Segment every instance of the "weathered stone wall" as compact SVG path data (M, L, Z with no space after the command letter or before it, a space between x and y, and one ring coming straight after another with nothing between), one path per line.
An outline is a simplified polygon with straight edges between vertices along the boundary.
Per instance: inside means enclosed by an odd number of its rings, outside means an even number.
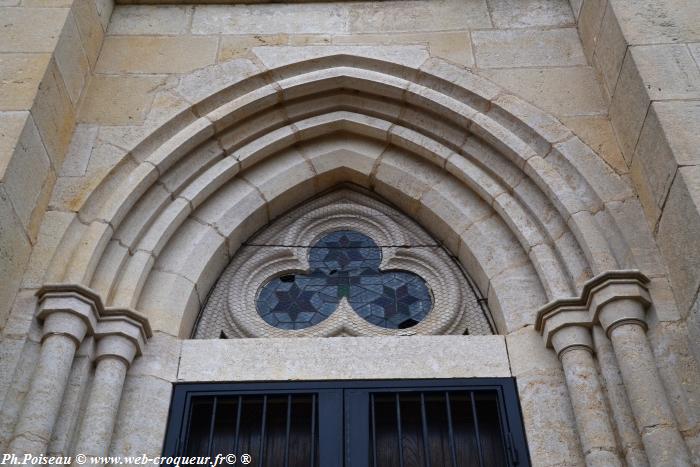
M586 55L599 72L604 86L604 96L610 107L610 117L626 163L646 216L668 267L675 297L683 319L687 318L696 356L700 357L700 303L698 296L700 285L700 250L697 245L700 232L700 135L697 130L700 125L700 26L700 2L668 0L571 0Z
M118 161L113 158L125 135L135 139L150 131L149 116L170 113L181 105L175 95L165 100L163 91L176 86L178 76L206 66L241 58L256 58L251 48L272 45L389 45L426 44L431 55L470 68L559 117L599 153L612 168L622 174L627 170L613 137L601 88L584 54L569 5L564 1L517 1L449 0L439 1L334 3L309 5L211 6L116 6L79 119L74 146L51 203L56 225L65 225L66 214L80 206L91 189ZM539 349L549 366L538 359L520 358L516 367L533 457L539 465L580 465L582 458L561 368L550 352ZM135 394L167 390L162 380L173 377L170 369L168 375L138 373L127 381L125 404L113 445L114 452L126 453L138 446L145 448L157 447L167 406ZM148 409L164 418L154 429L155 439L132 438L128 414ZM542 342L529 326L511 338L517 354L530 352ZM550 401L546 411L540 402L544 396ZM54 228L46 224L47 237Z
M700 361L700 267L700 148L700 50L700 3L672 0L571 0L586 57L600 75L614 131L647 220L664 259L681 320L671 323L660 324L652 334L661 371L666 378L667 390L674 394L676 414L683 431L697 445L699 423L695 401L698 397L681 375ZM675 363L668 362L668 350L675 348Z
M0 279L0 329L4 326L32 249L37 241L37 234L56 180L60 173L73 132L77 111L95 65L112 9L112 0L2 0L0 4Z

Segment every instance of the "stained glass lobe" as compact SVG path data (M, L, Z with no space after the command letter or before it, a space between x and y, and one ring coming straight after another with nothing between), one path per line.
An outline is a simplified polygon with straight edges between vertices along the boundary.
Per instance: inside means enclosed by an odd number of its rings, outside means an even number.
M369 323L386 328L395 329L407 328L418 324L431 311L433 302L431 293L423 278L411 272L398 270L382 271L379 267L382 259L381 250L370 237L355 231L344 230L330 233L318 240L309 250L309 273L291 273L272 279L261 288L256 301L258 313L268 324L283 329L294 330L303 329L319 323L329 317L335 310L344 296L355 312Z

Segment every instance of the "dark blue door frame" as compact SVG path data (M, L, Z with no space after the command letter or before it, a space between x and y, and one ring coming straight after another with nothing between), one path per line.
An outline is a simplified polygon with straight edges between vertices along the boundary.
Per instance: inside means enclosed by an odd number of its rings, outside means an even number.
M313 425L312 439L318 438L318 459L312 461L321 467L374 467L377 458L375 434L374 406L375 398L396 397L399 420L397 424L401 440L400 398L418 394L422 413L424 452L429 452L424 394L443 394L450 413L450 393L468 394L471 399L477 439L479 434L475 395L494 394L497 401L497 416L506 464L528 467L530 463L515 380L511 378L477 378L473 379L389 380L355 381L285 382L211 383L180 383L174 385L167 432L163 450L165 456L185 455L190 432L192 400L213 399L212 417L216 418L216 400L238 396L239 406L241 397L278 397L297 395L313 395L314 411L318 409L318 426ZM489 467L482 457L480 441L478 447L479 466ZM452 465L457 465L454 445L451 439ZM431 464L427 454L424 461L428 467L442 467ZM287 420L287 444L289 444L289 420ZM260 453L263 449L264 432L260 442ZM254 452L252 465L258 466ZM266 415L263 410L263 432ZM215 420L211 419L212 434ZM450 438L452 438L452 426L450 421ZM236 445L239 431L236 427Z

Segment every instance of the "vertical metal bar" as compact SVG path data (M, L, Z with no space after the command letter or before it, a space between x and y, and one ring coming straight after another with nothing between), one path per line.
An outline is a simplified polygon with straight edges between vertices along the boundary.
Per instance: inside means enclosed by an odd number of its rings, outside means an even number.
M242 404L242 396L239 395L237 401L236 425L235 426L235 436L233 453L236 455L238 454L239 438L240 429L240 425L243 407Z
M288 393L287 402L286 425L285 447L284 456L284 467L289 467L289 443L291 424L291 415L292 399L292 395Z
M449 442L451 454L451 461L452 467L457 467L457 460L455 442L452 420L451 411L451 406L449 392L446 391L445 394L446 408L447 414L448 430Z
M264 394L263 399L262 416L260 438L260 444L258 460L260 467L264 467L264 450L265 444L266 424L267 406L268 396Z
M470 391L471 405L472 416L474 421L474 425L476 441L480 467L484 467L483 455L480 437L478 420L476 408L476 404L473 391Z
M218 397L215 396L213 401L212 414L210 424L210 428L208 438L207 456L211 456L212 454L213 441L215 424L216 416L217 409Z
M377 467L377 454L376 433L376 429L375 406L375 393L370 394L371 406L371 418L372 440L372 451L373 467Z
M430 456L428 438L428 432L427 417L426 412L424 392L420 392L421 414L421 420L423 436L424 458L424 463L425 467L431 467Z
M397 429L398 443L399 463L400 467L404 467L403 448L402 437L401 417L400 400L399 393L395 393L395 401L396 413Z
M192 415L194 408L194 402L190 399L189 413L185 437L185 443L183 443L182 449L179 454L189 453L190 452L189 448L191 440L190 434L191 436L192 420Z
M316 433L316 396L315 392L312 396L312 401L311 424L311 442L310 463L310 467L315 467Z

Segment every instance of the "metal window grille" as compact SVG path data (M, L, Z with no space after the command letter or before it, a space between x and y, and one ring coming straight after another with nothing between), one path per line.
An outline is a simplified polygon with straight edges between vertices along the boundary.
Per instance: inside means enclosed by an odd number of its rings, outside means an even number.
M284 467L466 467L530 466L514 381L508 378L493 379L298 383L205 384L180 384L175 387L164 453L171 456L214 456L218 454L250 454L253 466Z

